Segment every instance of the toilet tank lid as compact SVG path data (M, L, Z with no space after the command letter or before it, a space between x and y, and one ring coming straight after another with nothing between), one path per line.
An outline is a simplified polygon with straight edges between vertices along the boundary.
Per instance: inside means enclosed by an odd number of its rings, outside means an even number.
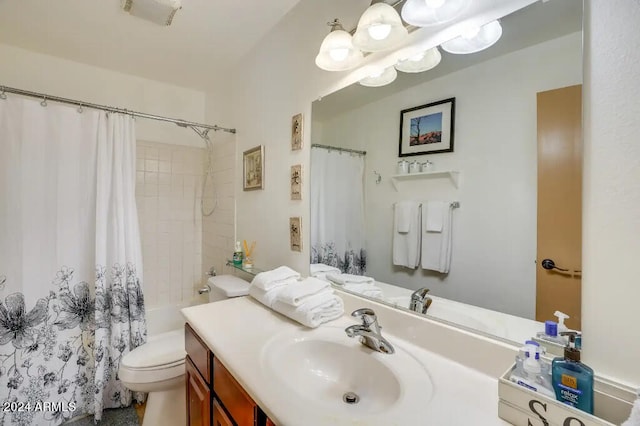
M227 297L236 297L248 295L249 291L250 283L242 279L232 275L222 275L218 276L214 276L208 279L208 284L213 287L215 287L222 291Z
M141 369L148 369L183 361L185 356L184 330L180 329L149 337L147 343L134 349L123 357L121 364L128 368Z

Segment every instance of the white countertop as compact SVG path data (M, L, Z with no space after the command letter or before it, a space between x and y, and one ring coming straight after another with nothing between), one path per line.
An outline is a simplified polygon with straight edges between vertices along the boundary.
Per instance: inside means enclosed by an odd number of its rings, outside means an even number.
M293 400L278 390L278 383L271 380L262 367L262 349L272 337L282 332L296 330L313 333L315 329L309 329L265 307L248 296L186 308L182 312L187 321L253 399L278 426L351 425L365 425L362 421L343 416L337 417L331 413L303 403L303 398L299 401ZM394 336L388 332L383 334L394 345L407 351L426 367L432 380L434 392L431 400L413 410L396 411L390 410L375 417L375 422L367 421L366 425L402 426L413 425L461 426L508 425L498 417L497 410L498 404L497 379ZM344 328L357 322L347 315L339 319L321 326Z

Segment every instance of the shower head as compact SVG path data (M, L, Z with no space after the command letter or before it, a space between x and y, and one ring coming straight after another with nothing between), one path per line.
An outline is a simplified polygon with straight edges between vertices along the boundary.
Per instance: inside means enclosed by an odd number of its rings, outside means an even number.
M166 26L170 25L176 12L181 8L181 4L180 0L123 0L123 10L132 15L160 25Z

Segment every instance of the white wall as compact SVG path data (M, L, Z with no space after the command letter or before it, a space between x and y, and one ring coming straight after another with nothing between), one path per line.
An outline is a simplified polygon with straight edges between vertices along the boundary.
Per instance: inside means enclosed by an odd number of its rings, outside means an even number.
M637 365L637 355L640 351L636 313L640 288L637 284L637 272L632 260L640 257L639 239L632 239L638 228L637 210L640 206L638 180L638 146L632 145L631 137L640 133L637 110L638 87L636 80L640 55L630 48L640 35L634 32L640 7L636 0L586 0L587 5L596 9L586 25L585 62L585 107L588 113L594 106L603 105L606 111L597 116L592 112L586 118L585 208L584 233L583 316L585 336L585 354L583 359L599 372L640 384L640 370ZM319 45L326 33L324 23L338 15L352 18L363 10L367 2L345 2L340 0L302 1L285 18L241 63L234 75L234 108L238 128L236 168L240 165L241 151L262 143L266 148L266 190L242 193L239 170L236 170L237 233L239 237L258 240L256 263L269 267L284 263L305 272L307 268L309 239L306 230L303 254L289 252L288 243L288 216L303 215L303 229L308 229L309 210L308 197L309 186L305 180L302 203L288 201L288 174L290 165L300 163L308 171L309 155L309 125L305 130L305 147L302 152L291 153L289 149L289 123L292 115L302 111L309 118L311 101L340 87L340 81L344 76L321 71L312 63ZM610 135L620 136L613 144ZM602 224L611 226L600 230Z
M0 85L53 95L142 112L199 122L205 121L205 94L198 91L155 81L26 50L6 45L0 44ZM136 125L137 139L142 140L202 147L202 142L196 134L172 124L138 118Z
M318 140L314 130L314 142L366 150L366 226L368 261L367 273L378 280L414 289L427 285L435 295L532 319L535 315L536 199L537 158L536 123L536 92L582 83L582 36L580 32L505 55L421 84L322 123L322 138ZM392 244L393 202L408 200L458 200L462 207L454 211L453 254L450 274L446 275L392 266ZM461 186L457 190L448 178L401 182L396 192L388 176L395 174L398 148L399 111L445 98L456 97L454 153L411 157L409 161L433 161L435 170L458 170L462 172ZM374 183L373 169L382 174L384 180L378 185Z
M637 24L640 20L640 2L627 0L589 0L587 4L585 48L585 114L583 240L583 328L585 336L584 359L603 374L618 377L636 386L640 385L640 322L638 318L640 295L640 281L638 267L640 255L640 147L638 136L640 132L640 55L635 47L640 45L640 34L637 30Z

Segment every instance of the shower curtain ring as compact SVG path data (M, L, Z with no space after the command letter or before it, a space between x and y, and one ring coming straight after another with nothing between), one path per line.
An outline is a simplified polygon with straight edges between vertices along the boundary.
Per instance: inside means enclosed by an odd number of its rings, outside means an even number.
M81 103L77 109L77 112L81 114L82 112L83 114L83 106Z
M46 107L47 105L47 100L45 95L43 98L43 99L40 104L42 107Z
M0 87L0 99L5 100L7 99L7 96L5 92L5 88L4 87Z

